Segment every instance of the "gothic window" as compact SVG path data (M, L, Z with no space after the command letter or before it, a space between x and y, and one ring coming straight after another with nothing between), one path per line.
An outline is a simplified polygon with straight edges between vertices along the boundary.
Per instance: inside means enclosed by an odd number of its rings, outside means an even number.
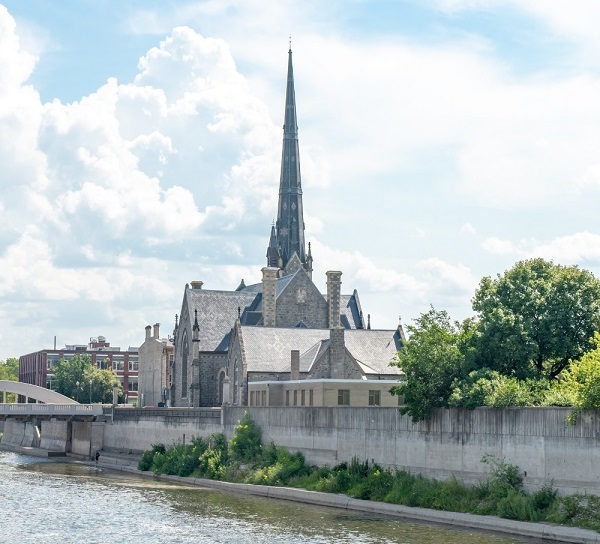
M238 372L239 374L238 362L239 361L235 360L234 365L233 387L234 395L233 403L237 405L238 397L238 383L239 379Z
M225 376L225 372L221 371L219 374L218 385L218 405L222 405L224 400L223 397L223 385Z
M188 364L189 346L188 342L187 331L185 331L183 339L181 375L181 392L182 398L186 398L188 394Z

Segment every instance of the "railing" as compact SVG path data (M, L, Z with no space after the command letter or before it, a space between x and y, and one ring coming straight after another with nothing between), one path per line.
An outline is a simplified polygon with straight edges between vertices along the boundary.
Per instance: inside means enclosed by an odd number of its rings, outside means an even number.
M101 404L44 404L22 403L12 403L0 404L0 415L6 416L29 415L81 415L91 416L102 415L103 411Z

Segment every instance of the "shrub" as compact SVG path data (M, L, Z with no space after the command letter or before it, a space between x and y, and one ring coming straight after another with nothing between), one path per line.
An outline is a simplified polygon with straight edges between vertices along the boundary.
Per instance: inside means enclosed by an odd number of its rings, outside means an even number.
M165 450L165 446L162 444L153 444L150 450L143 451L142 457L138 465L138 469L142 471L146 471L151 470L153 463L154 459L154 455L158 452L164 454Z
M522 493L513 489L507 492L507 495L499 499L497 506L497 515L503 518L512 519L522 521L535 521L539 517L535 515L531 499Z
M261 432L246 411L242 419L238 420L238 424L235 428L234 436L229 443L229 449L232 457L242 461L250 462L256 460L259 456L262 450L261 441Z

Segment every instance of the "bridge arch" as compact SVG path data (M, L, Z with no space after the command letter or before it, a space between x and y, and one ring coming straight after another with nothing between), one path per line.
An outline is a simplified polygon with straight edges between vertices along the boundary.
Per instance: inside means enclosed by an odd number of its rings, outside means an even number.
M34 399L41 403L50 404L79 404L78 402L66 396L51 390L38 386L20 382L5 380L0 380L0 391L4 392L4 398L6 398L6 393L12 393L23 396L30 399Z

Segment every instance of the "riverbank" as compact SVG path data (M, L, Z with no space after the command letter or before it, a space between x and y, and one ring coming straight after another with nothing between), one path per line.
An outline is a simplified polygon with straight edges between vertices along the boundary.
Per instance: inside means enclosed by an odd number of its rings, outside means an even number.
M425 509L351 498L347 496L292 488L233 483L199 478L164 475L156 475L138 470L139 455L132 453L101 451L97 465L107 469L126 472L150 479L190 486L196 486L214 489L236 494L240 493L282 500L292 501L394 517L408 520L522 536L551 542L577 544L600 544L600 534L589 530L538 523L522 522L493 517ZM1 448L30 456L47 457L47 451L30 448ZM57 461L80 463L95 465L94 461L76 456L58 457Z

